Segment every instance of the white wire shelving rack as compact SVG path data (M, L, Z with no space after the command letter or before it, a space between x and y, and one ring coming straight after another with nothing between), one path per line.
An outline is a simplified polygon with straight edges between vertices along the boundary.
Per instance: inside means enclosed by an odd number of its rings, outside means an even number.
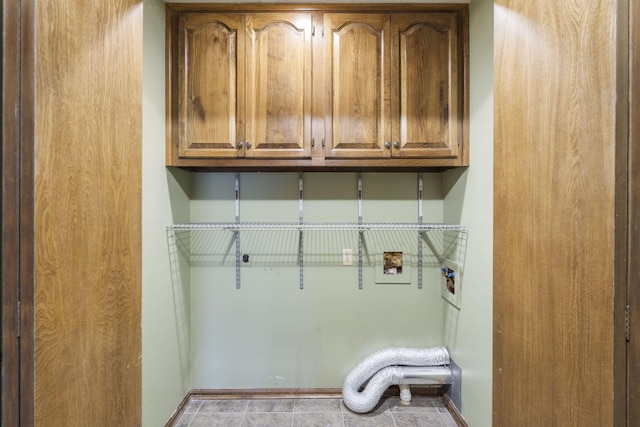
M466 227L459 225L451 224L429 223L419 224L421 223L297 223L275 222L249 222L245 223L221 222L217 223L201 223L175 224L167 226L167 230L174 231L291 231L357 231L361 232L368 231L416 231L420 232L435 231L466 231Z
M352 233L357 241L357 250L354 254L358 269L358 287L362 290L363 255L367 252L366 237L369 233L410 232L417 236L417 276L418 288L422 288L423 242L429 248L432 255L441 261L455 256L464 265L467 230L465 226L456 224L422 223L422 177L420 173L418 185L418 221L414 223L377 222L367 223L362 221L362 180L358 174L358 222L322 223L304 223L303 212L303 179L301 174L299 180L299 222L240 222L239 201L239 175L236 173L236 222L217 222L174 224L165 227L170 248L170 257L175 257L177 245L188 246L191 239L192 233L229 232L232 239L225 248L230 249L235 246L236 289L241 287L241 268L246 256L241 250L241 236L249 232L273 232L277 231L295 233L296 259L300 273L300 289L304 288L305 243L304 238L306 232L343 232ZM171 259L173 265L176 259Z

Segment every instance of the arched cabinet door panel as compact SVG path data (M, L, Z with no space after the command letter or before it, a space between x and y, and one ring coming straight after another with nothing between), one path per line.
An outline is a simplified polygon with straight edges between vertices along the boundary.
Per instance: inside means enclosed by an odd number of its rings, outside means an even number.
M331 158L378 158L389 157L391 153L390 147L385 147L385 142L390 140L390 107L389 103L390 75L390 21L388 15L350 14L324 14L325 41L325 73L327 90L325 103L326 115L326 147L325 156Z
M169 4L167 8L167 165L202 170L407 170L442 170L468 164L468 5L448 5L396 4L391 11L388 5L280 4Z
M179 20L177 74L177 95L178 105L176 122L179 157L236 157L242 153L237 146L244 138L243 124L244 120L244 53L243 20L241 16L208 13L204 14L183 14Z
M462 140L463 104L461 97L463 71L459 68L457 58L460 53L456 13L426 13L394 15L392 19L393 46L392 51L392 100L393 118L392 133L394 142L392 149L392 157L457 157Z
M247 36L247 86L246 109L247 118L246 129L246 157L311 157L311 93L312 71L312 20L310 14L299 14L281 13L248 15L246 24Z

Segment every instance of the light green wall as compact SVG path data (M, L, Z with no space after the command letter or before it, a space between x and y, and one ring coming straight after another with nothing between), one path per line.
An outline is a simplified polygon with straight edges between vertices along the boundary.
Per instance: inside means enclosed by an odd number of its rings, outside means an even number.
M357 268L341 265L341 247L355 245L353 236L343 233L305 234L304 290L299 290L299 268L295 265L297 236L256 233L242 237L243 251L251 254L251 263L242 267L241 289L235 289L235 259L199 258L189 268L181 251L174 245L171 259L164 226L192 221L234 221L234 173L193 174L177 170L169 171L164 167L164 3L159 0L144 0L143 230L143 426L163 425L190 388L319 387L340 387L347 371L371 352L390 345L427 346L446 344L463 371L463 413L472 426L491 426L492 239L492 1L472 0L471 14L471 168L425 176L424 222L457 222L469 227L461 311L440 299L437 268L425 268L423 290L417 289L415 273L410 285L375 285L372 266L364 269L364 290L357 289ZM240 217L244 221L298 221L297 173L242 173ZM356 173L304 173L304 217L306 222L353 221L357 219ZM364 173L364 221L416 221L416 174ZM414 248L413 238L402 235L378 236L367 241L373 247L386 247L385 240ZM205 243L220 248L232 240L218 233L198 241L192 236L192 251ZM178 269L170 269L171 262L180 264Z
M242 253L250 254L250 263L241 266L241 290L235 288L235 249L232 232L214 232L192 238L192 253L226 251L228 257L212 256L209 263L200 256L191 268L192 326L192 388L271 388L275 387L340 388L348 371L373 351L392 346L427 347L442 344L442 301L440 295L438 265L425 263L422 290L417 288L417 232L365 232L366 253L372 258L364 260L363 289L359 290L356 263L352 266L342 266L342 248L350 248L357 254L356 232L305 232L304 237L304 290L299 290L300 272L298 265L298 232L241 232ZM244 222L284 221L297 222L299 215L298 187L299 177L297 173L240 174L240 219ZM358 222L357 175L353 173L304 173L304 222ZM363 174L363 222L418 222L417 174L381 174ZM193 174L191 222L233 221L235 216L234 174ZM375 258L382 259L382 252L399 249L411 259L411 284L375 284ZM442 222L441 174L424 174L424 222Z
M189 268L179 269L183 277L177 276L172 281L165 228L167 224L186 222L189 217L189 198L181 185L189 185L190 174L177 172L175 176L169 173L164 165L165 123L164 70L164 3L160 0L144 0L143 105L142 217L142 324L143 426L163 426L185 395L189 388L190 363L188 351L189 323L189 287L179 285L189 282Z
M470 425L477 427L490 426L492 409L492 300L493 204L493 2L489 0L473 0L470 4L470 132L471 137L470 166L464 171L452 170L443 174L444 210L445 221L462 223L469 228L462 295L462 310L457 310L446 304L444 320L445 343L455 361L462 367L462 404L463 414Z

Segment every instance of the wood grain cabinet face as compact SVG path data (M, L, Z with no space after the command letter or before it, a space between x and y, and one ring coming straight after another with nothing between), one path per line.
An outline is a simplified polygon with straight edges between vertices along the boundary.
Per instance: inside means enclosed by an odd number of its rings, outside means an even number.
M311 14L234 14L192 13L182 15L179 20L178 60L178 144L180 157L191 158L282 157L309 157L311 152Z
M396 14L392 18L392 96L392 157L457 157L459 147L462 143L462 129L463 117L459 69L457 59L459 54L457 20L455 13Z
M467 9L459 5L451 8L394 7L394 11L363 10L356 5L282 5L258 13L262 7L240 6L228 11L218 6L203 11L190 6L171 5L168 23L168 118L167 165L211 169L318 170L412 168L444 168L468 165L468 28Z
M325 156L329 158L363 158L390 157L390 146L384 144L391 138L391 122L389 98L390 71L390 21L388 15L352 14L324 14L326 66L325 73L327 90L326 111L326 147Z
M177 101L178 151L180 157L235 157L243 153L238 147L244 139L244 30L242 16L207 13L203 14L182 14L178 22Z
M311 104L312 60L312 20L310 14L279 14L246 15L247 53L247 93L245 105L247 115L245 153L247 157L265 157L288 158L311 157Z
M324 24L326 33L326 73L329 89L327 103L327 157L366 158L385 157L456 158L461 141L462 104L459 100L458 47L457 14L451 12L388 15L326 14Z

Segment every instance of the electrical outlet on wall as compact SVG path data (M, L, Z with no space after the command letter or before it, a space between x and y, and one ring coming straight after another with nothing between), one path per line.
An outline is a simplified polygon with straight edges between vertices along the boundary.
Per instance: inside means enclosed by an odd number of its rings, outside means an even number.
M346 249L342 249L342 253L343 265L353 265L353 256L352 249L350 248L344 248Z

